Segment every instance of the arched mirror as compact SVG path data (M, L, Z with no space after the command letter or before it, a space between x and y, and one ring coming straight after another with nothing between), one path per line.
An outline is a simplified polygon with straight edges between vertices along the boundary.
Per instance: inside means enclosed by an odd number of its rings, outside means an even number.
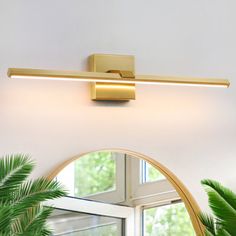
M61 182L68 189L69 193L67 198L60 199L54 202L55 210L49 220L49 224L54 230L54 235L77 236L170 236L185 236L203 235L202 227L197 217L199 210L197 205L192 196L174 174L159 163L147 157L133 152L120 150L103 150L78 156L64 163L51 174L49 178L55 178Z

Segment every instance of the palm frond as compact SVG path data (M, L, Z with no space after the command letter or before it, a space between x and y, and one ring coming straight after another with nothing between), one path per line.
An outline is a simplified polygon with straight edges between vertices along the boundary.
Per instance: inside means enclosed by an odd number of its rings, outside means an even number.
M44 178L40 178L34 181L29 181L26 183L22 184L18 191L15 193L14 210L15 208L14 214L16 215L20 215L24 209L30 208L35 206L44 201L57 198L62 197L66 195L66 192L63 188L58 182L54 180L49 180Z
M205 230L204 235L205 236L217 236L215 235L214 235L207 230Z
M13 225L14 231L16 234L20 234L29 235L33 233L35 234L33 235L41 235L42 230L47 236L46 232L47 233L50 233L51 231L45 227L47 219L52 212L53 208L39 206L31 208L28 208L27 211L16 220Z
M232 234L228 233L225 229L221 228L220 228L217 233L217 236L234 236L235 234L236 233Z
M48 180L44 178L40 178L34 181L26 181L27 178L32 171L35 164L25 155L18 154L7 156L0 160L0 236L46 236L51 235L51 231L47 227L46 220L52 211L52 208L47 208L42 206L42 201L58 198L66 195L66 193L62 186L57 182Z
M0 201L6 201L6 200L10 201L11 199L10 197L12 192L27 178L32 171L34 166L34 164L29 158L27 155L19 154L15 154L17 155L4 156L6 157L0 159Z
M0 209L0 234L1 236L4 232L8 232L10 231L10 227L12 218L11 219L12 214L12 210L11 206L7 205L3 206L3 204Z
M44 227L41 229L40 236L47 236L52 235L52 231L46 227Z
M235 211L236 209L236 194L228 188L225 187L218 182L213 180L207 179L201 181L202 185L204 185L206 189L207 192L211 190L211 189L218 193Z
M209 234L208 235L216 236L216 231L214 219L211 215L206 214L202 213L200 213L199 216L199 218L203 225L204 225L207 232L205 232Z
M236 195L230 190L224 187L219 183L217 181L211 180L203 180L202 183L205 187L208 197L209 205L212 211L216 217L215 220L215 228L218 236L218 232L223 235L227 235L227 233L231 235L235 235L236 229L236 223L235 225L236 219Z

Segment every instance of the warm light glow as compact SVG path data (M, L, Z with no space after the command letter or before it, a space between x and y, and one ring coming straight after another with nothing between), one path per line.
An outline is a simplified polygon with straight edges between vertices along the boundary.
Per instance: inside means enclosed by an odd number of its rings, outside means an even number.
M57 80L89 82L96 82L116 84L140 84L163 85L169 85L194 86L217 87L222 87L227 88L230 84L228 80L220 79L189 78L161 76L143 75L138 75L134 78L122 78L119 74L113 73L107 73L85 72L52 71L46 70L22 69L8 69L8 77L16 79L40 79Z
M13 75L9 78L18 79L32 79L49 80L53 80L70 81L89 82L95 82L112 83L125 84L123 83L130 84L138 84L157 85L165 85L184 86L195 86L214 87L219 87L226 88L230 86L227 84L206 84L183 82L164 82L152 81L154 82L148 81L141 81L137 80L133 81L129 81L124 79L120 80L116 79L95 79L77 78L57 77L52 77L32 76L27 76Z

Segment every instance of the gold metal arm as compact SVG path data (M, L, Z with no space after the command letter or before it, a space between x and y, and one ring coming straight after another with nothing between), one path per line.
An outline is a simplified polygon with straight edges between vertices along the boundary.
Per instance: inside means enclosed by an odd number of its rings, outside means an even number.
M8 76L11 78L37 79L46 79L65 80L69 80L91 82L119 83L126 84L161 84L198 85L202 86L206 85L211 86L216 86L229 87L230 83L227 79L204 78L193 78L166 76L144 75L139 75L133 76L133 72L125 72L119 71L119 73L113 71L108 73L96 72L88 72L66 71L47 70L35 69L12 68L8 68Z
M230 83L227 79L205 78L193 78L166 76L144 75L135 75L134 66L134 56L129 56L113 55L95 54L90 57L90 72L65 71L32 69L12 68L8 68L8 76L11 78L38 79L67 80L93 82L91 86L91 96L93 100L112 100L127 101L135 98L135 84L151 84L180 85L203 86L225 87L229 87Z

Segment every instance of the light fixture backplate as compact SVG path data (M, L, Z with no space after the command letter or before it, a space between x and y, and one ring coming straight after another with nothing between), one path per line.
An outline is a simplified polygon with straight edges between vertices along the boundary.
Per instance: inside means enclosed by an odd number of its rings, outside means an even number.
M101 54L94 54L89 57L89 70L92 72L98 72L119 71L127 71L135 74L135 60L134 56L128 55L123 55ZM135 84L107 83L95 82L97 83L91 83L91 99L98 101L124 101L135 100Z

